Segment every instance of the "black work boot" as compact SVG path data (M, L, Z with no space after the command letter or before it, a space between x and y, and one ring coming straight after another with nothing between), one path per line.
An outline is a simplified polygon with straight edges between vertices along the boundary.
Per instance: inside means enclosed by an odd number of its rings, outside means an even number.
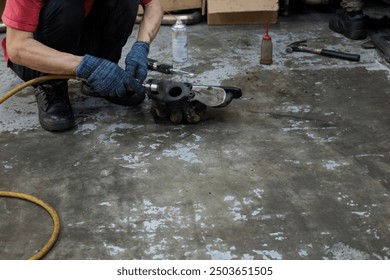
M332 16L329 22L329 28L335 32L343 34L346 37L353 40L361 40L366 38L367 34L368 16L364 15L362 11L350 12L345 11L347 10L343 10L339 12Z
M135 106L141 104L144 100L146 96L145 93L135 93L131 91L127 91L126 95L122 97L117 97L103 96L94 91L89 85L83 82L82 87L82 94L88 96L95 97L99 97L103 98L112 103L123 106Z
M41 125L45 130L52 131L63 131L71 129L74 127L75 123L73 112L70 103L68 93L68 86L66 81L62 81L57 83L49 84L42 84L38 86L35 90L35 94L37 101L39 113L39 120Z

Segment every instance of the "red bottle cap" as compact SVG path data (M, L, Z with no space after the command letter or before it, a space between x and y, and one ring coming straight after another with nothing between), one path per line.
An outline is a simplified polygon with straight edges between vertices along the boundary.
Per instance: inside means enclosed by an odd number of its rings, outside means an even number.
M263 40L271 40L272 39L270 35L268 33L268 23L267 21L266 28L266 33L263 37Z

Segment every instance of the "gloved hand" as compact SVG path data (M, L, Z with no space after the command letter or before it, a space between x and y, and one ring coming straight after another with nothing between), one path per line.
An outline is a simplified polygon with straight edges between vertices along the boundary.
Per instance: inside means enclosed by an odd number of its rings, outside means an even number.
M124 70L116 64L108 60L99 58L89 55L85 55L78 66L76 70L76 75L78 78L85 79L92 89L98 93L103 96L117 97L121 97L125 95L127 91L132 90L140 90L137 88L133 88L132 84L136 84L136 80L132 77ZM143 91L143 87L141 86L141 91Z
M165 118L169 117L170 121L175 124L181 123L184 120L190 123L196 123L200 121L206 110L207 106L201 102L195 101L190 102L188 101L183 103L177 104L169 104L161 102L151 99L151 110L153 115L160 118Z
M135 92L143 92L142 82L146 79L148 71L148 62L147 57L149 53L149 43L138 41L134 43L125 60L125 69L130 75L130 76L136 80L135 84L131 85ZM142 91L141 89L142 86Z

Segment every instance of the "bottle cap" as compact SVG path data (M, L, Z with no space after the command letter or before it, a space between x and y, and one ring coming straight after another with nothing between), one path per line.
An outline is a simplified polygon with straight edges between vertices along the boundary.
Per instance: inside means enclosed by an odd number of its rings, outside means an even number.
M184 28L185 26L180 18L177 18L176 23L174 25L175 28Z
M263 40L271 40L272 39L270 35L268 33L268 23L267 21L266 28L266 33L263 37Z

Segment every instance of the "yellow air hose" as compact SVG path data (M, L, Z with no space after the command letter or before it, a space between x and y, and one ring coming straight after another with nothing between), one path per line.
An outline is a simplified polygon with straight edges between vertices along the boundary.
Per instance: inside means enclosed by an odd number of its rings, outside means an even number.
M46 75L44 76L38 77L30 80L16 87L9 91L3 96L0 97L0 104L1 104L9 98L18 92L27 87L36 84L41 83L45 81L52 80L61 80L72 79L76 79L76 76L72 75Z
M44 257L50 250L56 242L58 238L60 230L60 222L59 217L57 213L54 208L53 208L43 201L31 195L22 193L6 191L0 191L0 197L5 197L21 199L34 203L40 206L46 210L50 215L53 221L53 226L54 224L52 235L48 241L36 254L29 258L29 260L38 260Z
M60 222L59 217L57 213L54 208L53 208L43 201L31 195L22 193L6 191L0 191L0 197L5 197L21 199L31 202L40 206L46 210L50 215L53 221L53 231L51 236L47 243L39 250L36 254L29 258L29 260L38 260L44 257L50 250L56 242L58 238L60 230ZM76 79L75 75L46 75L28 81L20 85L9 91L4 95L0 97L0 105L9 98L26 87L46 81L51 80Z

